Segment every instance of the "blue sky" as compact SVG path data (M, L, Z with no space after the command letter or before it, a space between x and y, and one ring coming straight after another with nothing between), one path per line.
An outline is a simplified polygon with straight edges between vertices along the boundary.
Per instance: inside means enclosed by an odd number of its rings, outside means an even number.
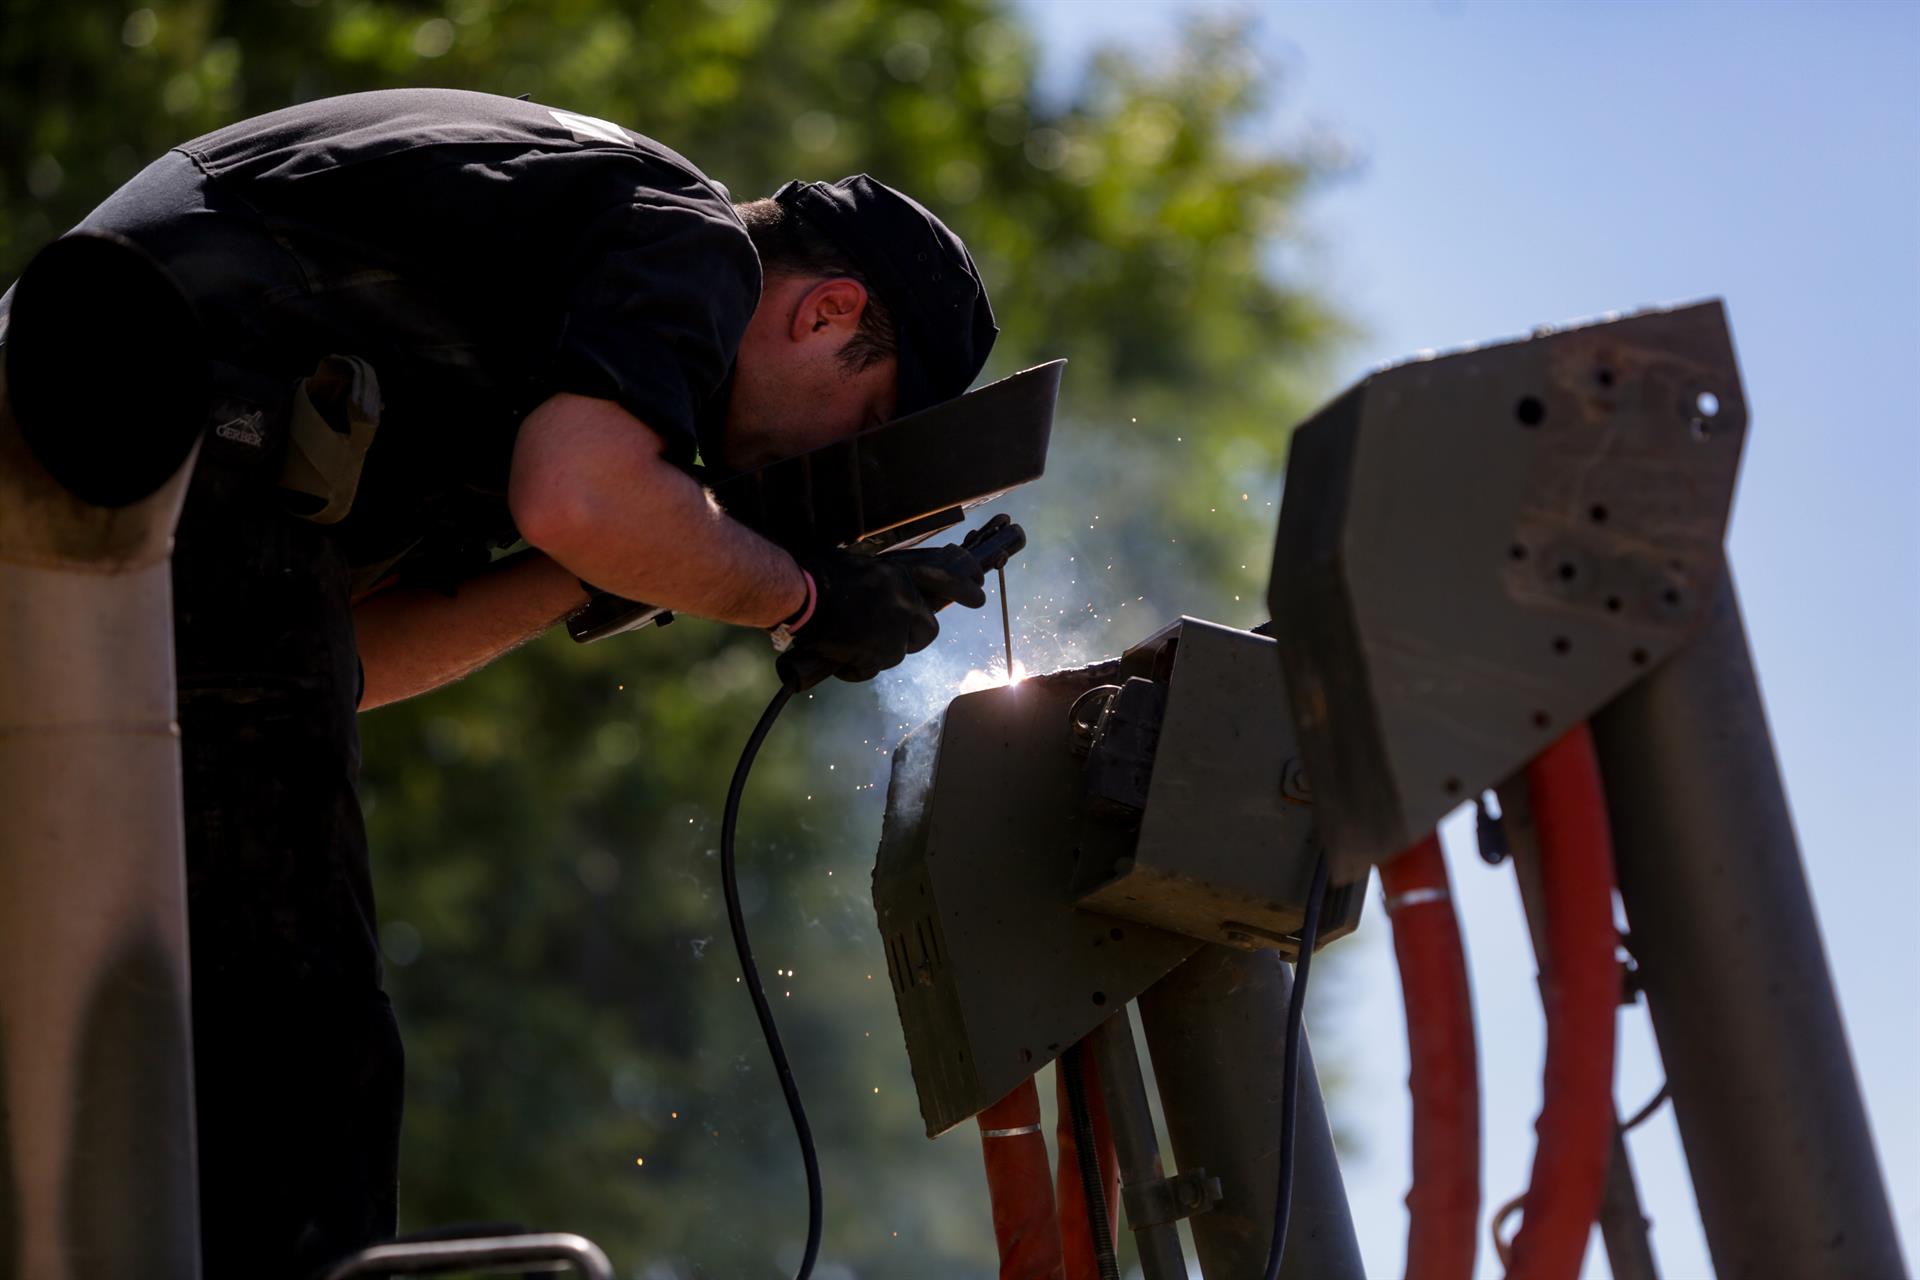
M1095 44L1163 45L1184 13L1220 7L1258 14L1257 47L1288 79L1270 124L1278 141L1309 125L1335 128L1365 153L1364 168L1313 198L1309 219L1322 246L1310 270L1367 332L1339 361L1329 393L1388 357L1523 331L1535 323L1715 295L1727 299L1753 420L1731 531L1731 556L1859 1073L1909 1258L1920 1240L1920 556L1920 409L1920 5L1908 3L1493 3L1486 0L1206 5L1150 0L1028 0L1055 83L1067 83ZM1450 846L1473 973L1481 1039L1489 1207L1524 1188L1538 1094L1540 1031L1530 956L1509 875L1481 868L1462 839ZM1342 993L1353 1005L1331 1038L1355 1074L1344 1116L1364 1140L1346 1175L1372 1276L1401 1274L1407 1168L1403 1030L1389 941L1376 914L1352 941ZM1674 1280L1711 1275L1669 1113L1633 1136L1634 1155L1664 1275ZM1623 1014L1620 1103L1630 1111L1659 1086L1661 1072L1641 1010Z

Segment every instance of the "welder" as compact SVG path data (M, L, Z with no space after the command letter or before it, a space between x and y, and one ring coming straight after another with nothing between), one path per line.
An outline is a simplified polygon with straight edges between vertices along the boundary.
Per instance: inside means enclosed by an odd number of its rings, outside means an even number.
M177 534L172 575L184 781L203 1249L208 1278L295 1276L393 1231L403 1055L382 980L365 835L356 797L357 713L449 683L546 630L600 592L774 633L810 675L866 679L932 642L938 606L983 604L980 564L957 547L869 557L828 549L792 555L722 513L698 478L792 455L963 393L982 368L997 331L980 277L962 242L926 208L869 176L796 183L743 205L675 152L618 124L527 101L459 91L395 90L322 100L244 121L172 149L88 215L78 230L121 237L165 268L193 305L215 362L213 408ZM73 352L73 396L115 376L94 349Z

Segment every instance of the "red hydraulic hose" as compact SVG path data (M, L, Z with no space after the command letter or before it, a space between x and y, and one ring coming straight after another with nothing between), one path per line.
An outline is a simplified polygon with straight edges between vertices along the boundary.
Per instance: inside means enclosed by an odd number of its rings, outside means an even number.
M1547 953L1542 959L1547 1044L1537 1149L1507 1280L1571 1280L1578 1275L1600 1207L1610 1158L1614 1123L1612 1084L1620 977L1613 909L1613 865L1611 839L1598 767L1589 729L1583 724L1559 739L1528 766L1527 775L1538 842Z
M1064 1265L1060 1230L1055 1214L1052 1178L1035 1081L1030 1077L999 1101L978 1114L995 1233L999 1251L1001 1280L1064 1280Z
M1067 1063L1078 1058L1093 1126L1110 1237L1118 1208L1119 1169L1104 1101L1091 1053L1064 1056L1055 1063L1058 1116L1056 1135L1058 1216L1067 1280L1099 1280L1100 1270L1089 1224L1088 1207L1078 1163L1078 1145L1074 1136L1066 1082Z
M1382 884L1393 934L1407 1017L1413 1118L1413 1184L1407 1196L1409 1224L1407 1280L1471 1280L1474 1271L1480 1186L1480 1124L1475 1035L1466 964L1445 863L1436 837L1431 834L1381 867Z

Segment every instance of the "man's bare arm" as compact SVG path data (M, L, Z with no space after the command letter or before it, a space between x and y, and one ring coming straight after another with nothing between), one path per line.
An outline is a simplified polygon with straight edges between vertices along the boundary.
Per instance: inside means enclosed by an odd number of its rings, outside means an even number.
M664 459L662 442L645 424L614 403L564 393L545 402L527 418L518 434L509 484L509 503L521 532L539 551L501 560L448 596L429 589L395 587L366 598L353 611L366 683L363 711L427 691L462 677L548 629L586 601L580 578L620 595L688 614L768 628L801 608L806 590L798 567L787 553L726 516L697 482Z
M803 576L789 553L728 517L696 481L664 459L662 441L648 426L613 402L562 393L530 413L517 435L509 486L509 501L517 526L528 541L582 579L616 594L680 612L745 625L769 628L801 608L806 592Z
M538 551L527 551L497 561L481 574L461 584L452 597L429 588L393 587L364 599L354 606L355 627L366 684L359 709L368 710L423 693L458 679L542 633L586 602L586 594L575 576Z

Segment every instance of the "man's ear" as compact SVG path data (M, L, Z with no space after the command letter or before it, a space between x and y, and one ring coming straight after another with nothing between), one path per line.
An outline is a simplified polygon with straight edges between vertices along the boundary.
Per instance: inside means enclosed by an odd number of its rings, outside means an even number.
M868 301L868 291L860 282L849 277L834 277L819 281L803 294L792 315L789 337L797 343L817 336L831 339L836 348L854 333Z

